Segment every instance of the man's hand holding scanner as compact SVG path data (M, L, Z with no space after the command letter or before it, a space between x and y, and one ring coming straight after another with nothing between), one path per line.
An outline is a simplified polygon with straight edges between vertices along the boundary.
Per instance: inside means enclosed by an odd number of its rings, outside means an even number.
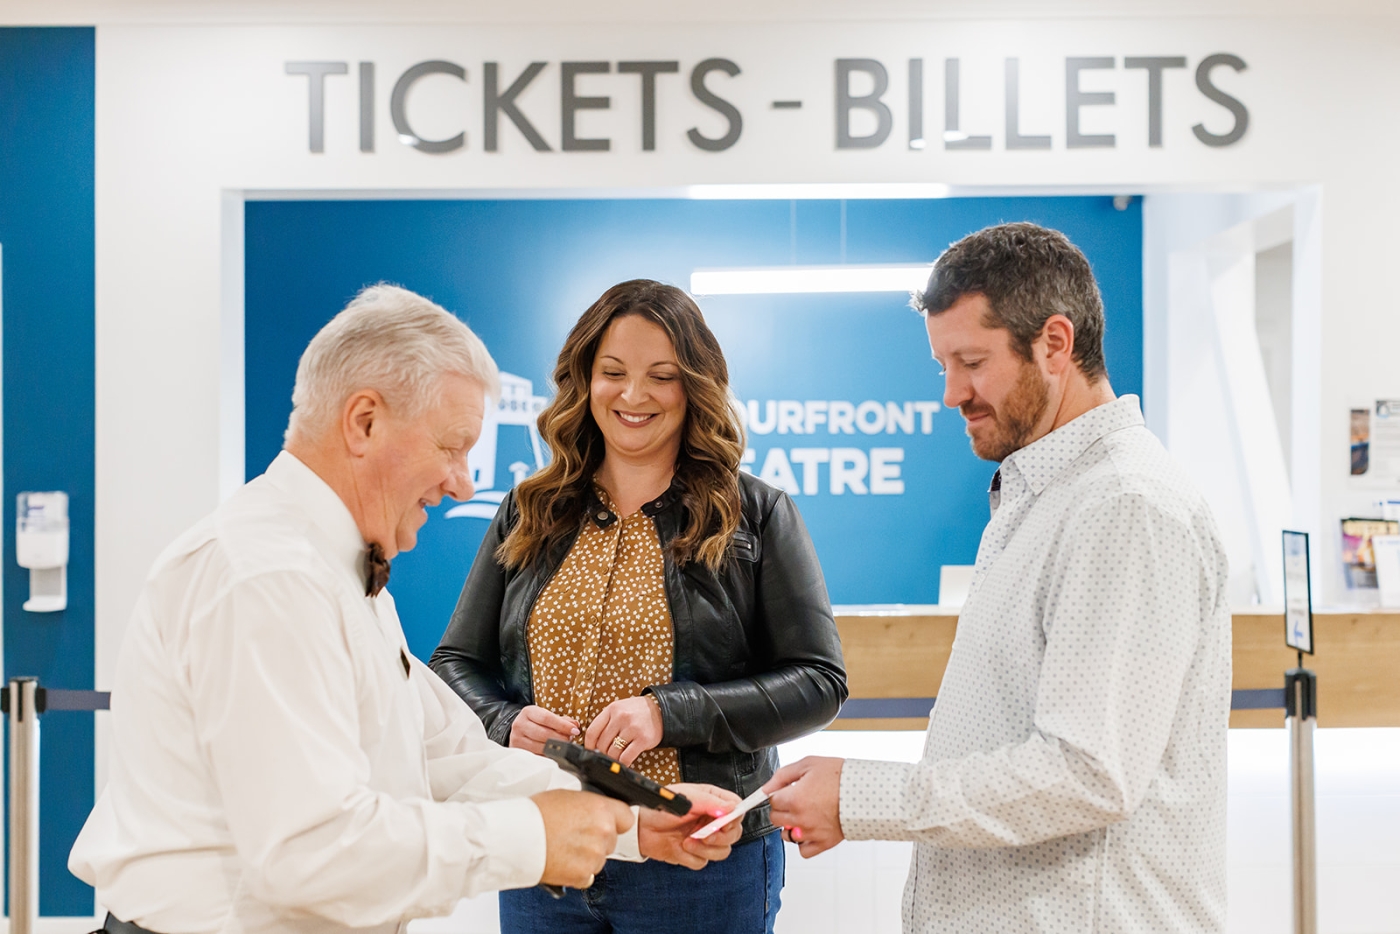
M779 769L762 788L768 793L772 808L770 819L773 823L784 828L784 838L798 845L802 858L810 858L835 846L844 839L839 813L841 773L844 759L810 756Z
M633 809L619 801L587 791L552 790L532 796L544 822L546 841L546 865L540 882L548 885L588 888L610 854L616 849L617 838L632 827ZM726 859L742 832L738 822L701 841L689 836L708 821L731 810L739 801L737 795L712 785L683 783L669 786L693 802L690 813L680 816L657 810L641 809L637 843L642 856L697 870L711 862Z
M617 837L631 828L633 821L632 810L622 802L587 792L564 790L550 790L531 796L544 822L546 845L546 860L541 882L550 885L586 888L592 885L594 877L616 846Z

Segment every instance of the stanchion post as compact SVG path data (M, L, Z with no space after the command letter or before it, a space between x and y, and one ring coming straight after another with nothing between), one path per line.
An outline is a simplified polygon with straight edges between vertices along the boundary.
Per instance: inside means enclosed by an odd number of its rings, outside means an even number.
M1316 674L1302 666L1285 672L1285 702L1290 741L1293 865L1294 934L1317 934L1317 921L1314 758L1313 745L1317 706Z
M39 750L40 734L37 701L38 681L32 678L15 678L8 683L6 702L10 726L9 743L9 913L11 934L35 934L38 914L38 846Z

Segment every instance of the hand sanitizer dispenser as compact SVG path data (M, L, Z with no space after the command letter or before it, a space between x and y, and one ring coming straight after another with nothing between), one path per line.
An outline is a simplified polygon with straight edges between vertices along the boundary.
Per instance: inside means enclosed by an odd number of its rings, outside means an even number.
M24 610L32 612L54 612L66 609L66 567L69 556L68 494L60 491L45 492L26 492L18 494L17 513L16 552L19 566L30 569L30 597L23 605Z

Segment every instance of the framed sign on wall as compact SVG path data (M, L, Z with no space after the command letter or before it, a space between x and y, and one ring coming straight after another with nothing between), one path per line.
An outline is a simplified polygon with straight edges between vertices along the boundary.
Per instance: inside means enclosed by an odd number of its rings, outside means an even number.
M1101 285L1108 316L1106 351L1112 385L1119 394L1141 392L1142 327L1141 218L1136 202L1121 210L1107 197L825 200L545 199L432 201L250 201L245 207L245 441L247 477L259 475L280 449L298 357L313 334L365 285L388 280L426 295L461 317L481 335L503 371L503 394L472 457L477 492L469 504L443 503L420 534L418 548L395 560L393 590L413 651L426 656L436 646L490 518L507 492L546 461L533 421L550 396L548 378L569 327L605 288L629 278L653 278L688 287L696 270L929 264L948 244L984 225L1026 219L1063 230L1089 257ZM971 565L988 512L986 488L995 466L971 454L960 413L942 409L943 383L906 289L699 295L698 301L723 347L748 436L743 467L792 495L812 533L834 603L936 603L940 565Z

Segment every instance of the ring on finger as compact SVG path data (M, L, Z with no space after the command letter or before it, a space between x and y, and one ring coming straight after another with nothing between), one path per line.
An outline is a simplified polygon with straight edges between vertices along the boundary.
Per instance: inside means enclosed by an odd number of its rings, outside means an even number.
M623 738L620 735L614 739L611 745L611 748L619 752L623 751L630 745L630 741Z

